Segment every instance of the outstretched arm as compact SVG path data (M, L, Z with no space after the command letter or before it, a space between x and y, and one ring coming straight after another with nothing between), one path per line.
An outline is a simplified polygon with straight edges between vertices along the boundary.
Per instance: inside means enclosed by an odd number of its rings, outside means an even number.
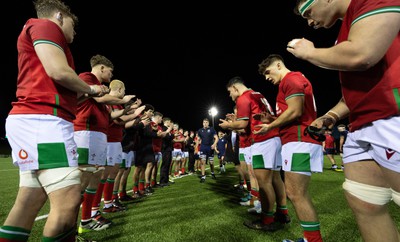
M346 71L362 71L370 68L380 61L385 54L395 38L398 34L400 29L400 13L388 12L368 16L359 20L352 25L347 40L328 48L316 48L312 42L304 38L292 44L288 44L287 51L291 53L298 58L305 60L315 65L323 68Z

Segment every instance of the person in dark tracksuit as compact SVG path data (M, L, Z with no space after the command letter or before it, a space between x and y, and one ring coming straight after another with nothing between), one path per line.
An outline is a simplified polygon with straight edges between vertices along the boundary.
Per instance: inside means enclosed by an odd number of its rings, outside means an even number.
M160 172L160 186L162 187L167 186L175 182L169 181L169 179L170 170L172 159L172 141L174 137L171 133L167 134L163 139L162 152L162 160ZM171 118L165 117L163 119L163 131L167 130L172 124Z

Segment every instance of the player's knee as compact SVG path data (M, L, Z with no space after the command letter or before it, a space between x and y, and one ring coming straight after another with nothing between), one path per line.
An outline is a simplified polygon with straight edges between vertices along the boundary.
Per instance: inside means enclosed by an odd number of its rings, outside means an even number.
M392 199L392 190L389 188L374 186L366 184L360 183L347 179L346 178L343 184L343 189L347 191L350 194L365 202L376 205L384 205L391 201Z

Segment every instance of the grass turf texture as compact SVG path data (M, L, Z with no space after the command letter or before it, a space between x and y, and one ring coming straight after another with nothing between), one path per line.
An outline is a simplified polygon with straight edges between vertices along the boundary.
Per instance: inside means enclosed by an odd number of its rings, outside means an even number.
M162 188L156 188L153 195L138 199L130 203L125 203L128 209L124 212L105 214L104 217L113 220L113 225L106 230L81 234L85 237L98 241L115 241L156 242L196 241L239 242L243 241L266 242L276 242L286 238L293 239L302 237L302 230L296 217L292 204L288 201L289 212L293 222L284 229L273 233L248 229L243 223L246 220L252 220L258 218L247 213L248 207L238 205L242 194L234 192L234 184L238 183L238 177L233 165L229 162L226 166L227 173L217 174L217 179L213 180L208 175L205 183L200 183L198 175L194 174L175 180L175 184ZM344 180L344 173L330 170L330 163L326 159L323 173L313 174L309 191L317 210L321 224L321 232L325 242L335 242L339 241L358 242L362 241L352 214L346 203L341 185ZM0 158L0 192L1 196L0 211L0 224L2 225L15 200L18 188L18 169L12 165L11 158ZM39 219L34 225L29 241L40 241L43 227L46 219ZM400 208L391 201L389 208L397 223L400 228ZM46 215L50 209L47 203L42 209L39 215ZM132 179L130 175L128 188L132 187ZM218 165L216 165L216 174L219 170Z

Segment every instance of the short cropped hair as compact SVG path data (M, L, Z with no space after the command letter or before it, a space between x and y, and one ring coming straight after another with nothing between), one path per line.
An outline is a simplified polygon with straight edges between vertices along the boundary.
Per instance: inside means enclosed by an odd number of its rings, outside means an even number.
M71 12L70 7L65 4L62 1L58 0L36 0L35 2L34 0L34 5L36 12L38 18L51 18L53 14L57 12L61 12L64 15L69 17L73 20L75 27L78 23L78 17Z
M114 69L114 65L113 64L109 59L104 56L98 54L94 56L90 59L90 64L92 68L98 65L104 65L110 68Z
M259 68L258 69L259 74L264 75L265 72L268 67L276 61L282 61L280 62L284 63L283 57L277 54L271 54L258 65Z
M235 84L240 83L240 84L244 84L244 80L243 78L239 76L236 76L234 77L229 80L227 85L226 86L227 88L231 87Z
M162 113L161 113L157 111L155 111L153 115L154 116L158 116L163 117Z
M144 108L143 112L145 112L149 110L153 110L154 111L155 110L153 105L149 104L145 104L145 108Z

